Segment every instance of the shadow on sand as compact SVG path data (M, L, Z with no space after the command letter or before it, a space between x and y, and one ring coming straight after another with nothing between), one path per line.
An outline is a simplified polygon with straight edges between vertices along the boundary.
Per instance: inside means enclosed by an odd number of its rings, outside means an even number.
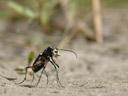
M34 88L37 86L34 85L19 85L22 87Z

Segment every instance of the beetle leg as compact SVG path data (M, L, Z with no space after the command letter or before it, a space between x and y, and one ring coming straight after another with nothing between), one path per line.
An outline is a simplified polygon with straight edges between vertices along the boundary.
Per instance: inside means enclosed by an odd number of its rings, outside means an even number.
M41 74L37 83L36 86L38 85L42 76L44 69L41 71Z
M46 77L47 77L47 86L48 84L48 74L45 69L44 69Z
M27 74L28 70L27 72L28 68L32 68L32 66L29 66L25 68L25 76L23 80L20 82L16 84L21 84L22 83L26 80Z
M60 83L58 72L59 74L59 69L57 69L53 61L50 61L51 63L54 67L56 71L56 73L57 81L61 87L63 87L65 86L62 86L61 81Z
M38 81L36 85L37 86L40 81L41 78L44 70L45 70L46 64L47 66L48 61L46 60L42 71Z
M65 87L63 86L62 86L61 82L60 82L58 73L59 73L58 69L56 69L56 73L57 81L60 85L61 87Z
M56 61L55 59L51 58L52 62L59 68L59 66Z
M35 79L35 75L33 71L33 78L31 82L32 83Z

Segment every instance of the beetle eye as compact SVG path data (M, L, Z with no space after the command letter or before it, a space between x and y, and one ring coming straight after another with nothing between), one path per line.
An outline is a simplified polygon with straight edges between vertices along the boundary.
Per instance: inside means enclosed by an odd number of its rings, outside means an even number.
M55 53L58 53L58 51L55 51Z

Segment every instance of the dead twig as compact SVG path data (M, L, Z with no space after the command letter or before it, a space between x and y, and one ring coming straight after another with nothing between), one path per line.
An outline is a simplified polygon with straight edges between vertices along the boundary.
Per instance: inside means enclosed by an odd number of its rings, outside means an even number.
M94 29L96 33L96 40L98 43L102 43L103 42L102 29L102 23L101 18L100 5L100 0L92 0L92 5L93 17Z
M86 23L79 20L77 26L78 24L78 28L88 40L93 40L94 42L95 38L94 32L92 32L92 30L88 27Z
M59 45L59 46L57 47L62 48L70 42L73 37L77 34L78 29L77 25L77 21L75 21L74 25L71 32L69 33Z

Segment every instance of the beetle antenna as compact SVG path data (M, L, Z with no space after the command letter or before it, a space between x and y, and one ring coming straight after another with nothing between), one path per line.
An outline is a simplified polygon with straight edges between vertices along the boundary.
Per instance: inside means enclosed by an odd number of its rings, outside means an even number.
M77 59L77 53L73 52L75 51L64 49L57 49L59 50L71 52L75 54L76 56Z

